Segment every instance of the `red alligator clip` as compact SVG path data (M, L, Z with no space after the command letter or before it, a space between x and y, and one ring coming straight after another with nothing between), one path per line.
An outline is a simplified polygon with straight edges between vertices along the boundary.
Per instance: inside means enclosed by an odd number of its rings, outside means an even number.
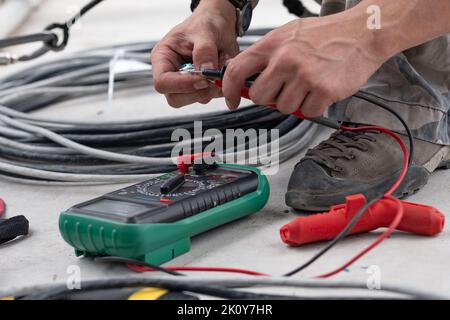
M177 160L177 167L179 172L183 174L187 173L189 170L189 168L193 166L195 159L200 158L212 157L215 155L211 152L202 152L204 153L200 153L185 155L179 156Z
M329 212L302 217L298 218L283 226L280 230L281 239L286 243L292 246L299 246L303 244L311 243L324 240L330 240L336 237L345 227L355 215L367 202L363 194L357 194L346 197L347 203L333 206ZM443 229L445 221L444 215L435 208L428 206L402 201L404 209L404 215L397 229L403 231L417 234L425 236L432 236L440 233ZM350 231L349 234L354 234L368 232L383 227L388 227L392 222L397 211L395 203L386 199L382 199L369 208Z

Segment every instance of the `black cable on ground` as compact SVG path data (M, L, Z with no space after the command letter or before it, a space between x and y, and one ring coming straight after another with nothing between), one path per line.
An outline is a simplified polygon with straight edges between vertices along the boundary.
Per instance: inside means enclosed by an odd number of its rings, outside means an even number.
M184 291L216 297L230 299L254 299L258 300L277 299L321 300L336 299L369 299L365 296L351 295L347 296L337 295L318 295L314 297L309 296L264 294L238 290L236 288L278 287L312 289L366 290L366 283L342 282L329 282L322 280L298 280L292 279L288 281L278 278L265 277L243 278L217 278L209 277L205 279L181 277L163 278L153 278L131 277L127 278L90 281L81 283L83 293L99 290L122 288L134 288L157 287L173 291ZM35 287L11 293L2 293L2 295L15 297L26 300L45 300L64 299L71 295L72 290L68 289L66 284L61 285ZM377 292L391 294L388 299L403 299L407 298L424 299L444 299L445 297L407 288L386 284ZM386 296L374 295L370 299L386 299Z
M153 287L158 287L173 291L181 292L185 291L224 299L243 300L295 300L302 299L294 296L279 295L261 294L231 289L219 286L191 283L191 284L182 283L175 281L168 280L166 281L148 281L154 283ZM100 290L129 287L141 287L146 281L135 281L131 280L123 282L111 279L107 281L93 281L82 283L83 292L87 292L102 289ZM72 291L67 288L67 286L63 286L50 289L43 292L38 292L22 298L26 300L55 300L62 299L71 294Z

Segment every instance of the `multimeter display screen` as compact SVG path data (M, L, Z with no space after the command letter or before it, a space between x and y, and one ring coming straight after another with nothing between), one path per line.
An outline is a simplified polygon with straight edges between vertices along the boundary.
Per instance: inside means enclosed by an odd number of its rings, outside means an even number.
M92 211L100 213L108 213L114 212L115 215L126 217L130 216L149 209L149 206L143 205L142 204L123 201L112 200L108 199L102 199L98 201L79 208L82 209Z

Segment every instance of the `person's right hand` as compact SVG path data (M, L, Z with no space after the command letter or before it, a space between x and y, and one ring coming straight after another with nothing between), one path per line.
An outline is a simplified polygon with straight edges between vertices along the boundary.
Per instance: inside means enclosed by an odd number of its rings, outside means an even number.
M205 104L212 99L221 96L220 90L200 75L181 74L177 71L183 63L193 62L199 70L206 68L221 68L227 60L232 58L239 53L235 24L236 20L235 8L227 1L203 0L189 18L172 29L153 49L151 56L155 89L165 95L170 106L177 108L197 102Z

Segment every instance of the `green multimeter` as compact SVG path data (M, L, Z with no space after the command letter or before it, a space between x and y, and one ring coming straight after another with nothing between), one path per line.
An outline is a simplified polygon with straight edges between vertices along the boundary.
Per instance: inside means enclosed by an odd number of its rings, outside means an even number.
M266 177L257 168L231 164L217 164L200 170L193 167L182 173L175 171L113 192L74 206L60 215L59 224L60 231L65 241L75 248L77 256L117 256L136 259L154 264L161 264L189 251L192 237L208 230L259 211L265 206L269 196L269 184Z

